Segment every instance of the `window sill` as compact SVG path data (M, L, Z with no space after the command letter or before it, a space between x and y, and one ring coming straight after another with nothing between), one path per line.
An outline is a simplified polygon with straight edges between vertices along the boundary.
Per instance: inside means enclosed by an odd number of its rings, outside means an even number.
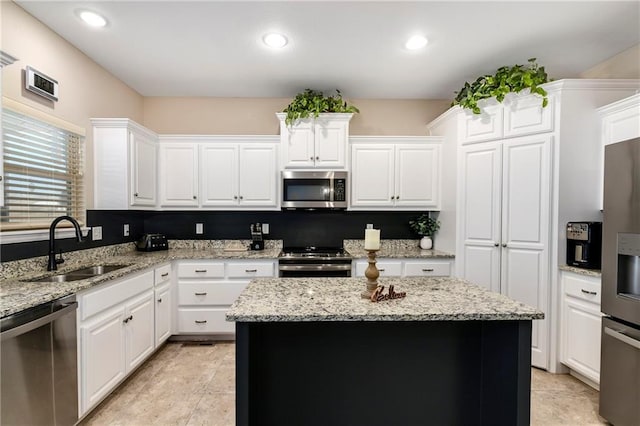
M6 231L0 232L0 243L1 245L26 242L43 241L49 241L49 229L39 229L37 230ZM56 239L65 238L71 238L75 237L75 230L72 228L65 229L64 227L60 229L56 229L55 236ZM87 237L90 229L89 227L81 227L82 235Z

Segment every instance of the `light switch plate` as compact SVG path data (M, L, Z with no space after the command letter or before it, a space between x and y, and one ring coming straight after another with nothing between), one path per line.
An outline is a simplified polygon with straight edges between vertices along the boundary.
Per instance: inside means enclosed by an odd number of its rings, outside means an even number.
M265 235L269 234L269 223L262 223L262 233Z
M124 236L128 236L130 235L129 224L124 224L123 229L123 234Z
M196 223L196 234L203 234L203 223Z
M93 241L102 240L102 227L100 226L94 226L96 227L92 227L92 239Z

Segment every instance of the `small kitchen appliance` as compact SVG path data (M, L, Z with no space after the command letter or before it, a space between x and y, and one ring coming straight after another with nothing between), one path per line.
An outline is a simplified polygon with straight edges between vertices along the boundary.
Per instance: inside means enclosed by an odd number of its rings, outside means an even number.
M282 209L347 209L348 190L347 172L329 171L282 171Z
M569 222L567 225L566 237L567 235L567 257L566 261L567 265L588 269L601 269L602 222Z
M143 251L147 252L163 250L168 250L168 242L166 236L162 234L145 234L136 242L136 247L138 251Z
M252 241L250 245L251 250L264 250L264 242L261 223L250 224L250 226Z

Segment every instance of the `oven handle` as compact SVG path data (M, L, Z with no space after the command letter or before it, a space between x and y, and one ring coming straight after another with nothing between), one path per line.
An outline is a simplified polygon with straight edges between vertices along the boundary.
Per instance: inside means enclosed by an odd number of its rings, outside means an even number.
M344 271L351 270L351 265L347 264L340 265L328 264L311 264L307 265L279 265L279 270L282 271Z
M637 340L625 334L607 327L604 327L604 332L608 335L639 350L640 348L640 341Z

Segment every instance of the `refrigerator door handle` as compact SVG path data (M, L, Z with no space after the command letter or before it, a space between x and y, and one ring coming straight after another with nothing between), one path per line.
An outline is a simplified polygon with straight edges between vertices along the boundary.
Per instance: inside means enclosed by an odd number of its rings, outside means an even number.
M604 327L604 333L614 338L635 348L640 350L640 341L637 340L618 331L612 329L608 327Z

